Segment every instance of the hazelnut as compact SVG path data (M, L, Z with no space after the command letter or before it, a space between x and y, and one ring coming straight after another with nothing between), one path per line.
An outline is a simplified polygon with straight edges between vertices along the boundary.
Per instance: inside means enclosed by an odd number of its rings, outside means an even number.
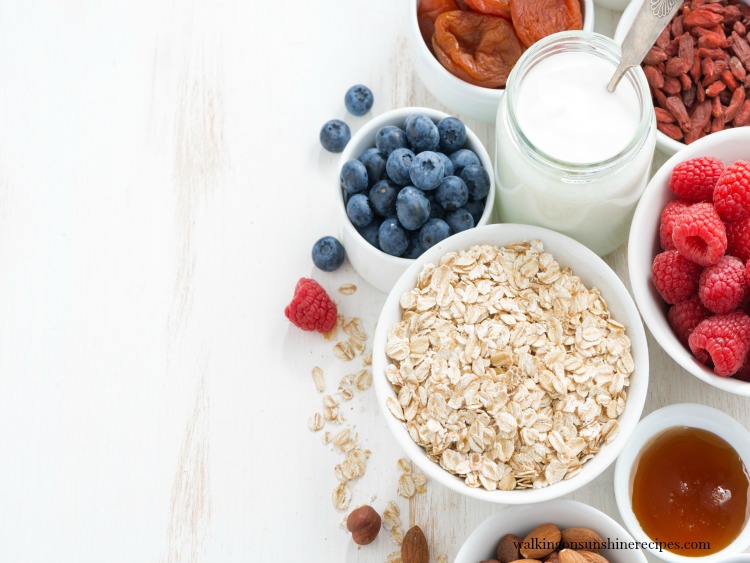
M351 532L354 542L360 545L367 545L376 539L381 527L381 516L371 507L366 505L358 508L351 512L347 519L346 525L348 530Z

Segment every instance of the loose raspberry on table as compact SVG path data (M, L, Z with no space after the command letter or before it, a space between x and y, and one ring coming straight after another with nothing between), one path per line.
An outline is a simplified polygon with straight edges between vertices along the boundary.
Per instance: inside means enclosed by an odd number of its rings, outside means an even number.
M743 365L750 350L750 316L741 311L737 311L727 314L715 315L704 320L695 328L689 338L689 346L695 357L702 363L707 364L712 363L714 372L721 376L730 376L738 372Z
M702 267L684 257L676 250L667 250L657 255L654 259L652 266L652 279L662 298L669 304L676 304L689 298L697 292L700 275L702 271Z
M675 247L672 236L675 221L691 204L684 200L677 199L669 202L664 208L661 215L661 219L659 231L661 248L665 250L674 249Z
M748 290L748 286L745 274L745 266L742 261L732 256L724 256L714 265L705 268L700 277L699 284L699 296L701 301L707 308L715 313L729 313L742 305Z
M285 315L294 325L304 330L323 332L327 332L334 327L337 317L337 308L326 292L315 280L307 278L301 278L297 283L292 301L285 309Z
M686 258L703 266L715 264L725 253L727 246L726 230L723 222L712 204L706 202L693 204L675 219L672 238L676 249Z
M688 342L689 337L692 332L699 323L710 316L711 312L702 304L698 296L695 295L690 298L674 305L668 310L668 321L678 339L685 347L689 347Z
M735 222L731 222L725 223L727 238L727 247L726 254L736 257L743 261L750 259L750 218Z
M750 217L750 162L739 160L727 167L718 180L714 191L713 202L721 218L729 222L739 221Z
M699 157L680 163L673 169L669 184L670 189L674 192L677 197L682 198L691 202L712 201L714 189L718 180L725 168L722 161L714 157Z

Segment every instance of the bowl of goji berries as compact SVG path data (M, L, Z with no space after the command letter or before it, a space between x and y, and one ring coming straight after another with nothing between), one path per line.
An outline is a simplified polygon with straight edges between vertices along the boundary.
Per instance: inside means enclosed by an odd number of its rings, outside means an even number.
M646 55L641 65L650 85L657 122L657 148L670 155L703 137L728 129L750 125L750 42L747 37L750 30L750 3L746 0L686 0ZM644 0L634 0L628 5L619 22L614 38L620 44L630 29Z
M750 396L750 128L736 128L705 137L679 151L660 168L647 186L636 210L630 231L628 264L632 290L643 319L657 341L668 354L687 371L713 386L739 395Z

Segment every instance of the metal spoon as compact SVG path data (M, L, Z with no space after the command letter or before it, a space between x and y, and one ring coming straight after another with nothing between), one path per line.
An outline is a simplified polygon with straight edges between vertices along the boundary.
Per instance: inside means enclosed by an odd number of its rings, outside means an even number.
M607 87L609 92L613 92L628 69L639 65L656 40L682 4L682 0L644 0L622 44L622 53L620 62Z

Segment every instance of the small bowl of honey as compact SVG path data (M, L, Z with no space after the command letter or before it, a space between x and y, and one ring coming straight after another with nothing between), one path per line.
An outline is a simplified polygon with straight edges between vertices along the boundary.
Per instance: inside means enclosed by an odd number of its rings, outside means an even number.
M618 458L614 477L615 499L625 526L643 547L665 562L681 562L701 560L716 562L722 557L738 554L750 545L750 479L748 475L750 464L750 433L734 418L718 410L700 404L675 404L657 410L640 421L633 435Z

